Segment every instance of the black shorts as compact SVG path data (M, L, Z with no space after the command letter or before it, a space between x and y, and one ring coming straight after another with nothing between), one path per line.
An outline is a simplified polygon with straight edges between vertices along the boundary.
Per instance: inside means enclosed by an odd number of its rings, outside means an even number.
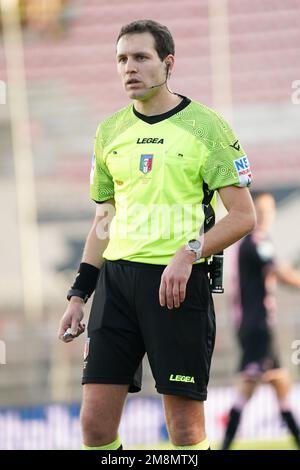
M200 264L193 266L191 275L187 285L185 300L178 309L169 309L159 305L159 286L165 266L144 264L120 260L118 261L106 261L100 271L88 325L88 342L86 348L82 383L129 384L129 392L136 392L141 390L141 362L145 352L147 354L158 392L164 394L180 395L199 400L206 400L207 390L211 360L215 339L215 321L214 308L205 266Z
M269 370L280 368L280 363L277 352L277 349L275 345L273 333L271 329L267 327L262 327L249 330L241 328L238 334L238 338L242 351L239 368L239 372L240 372L249 377L258 378Z

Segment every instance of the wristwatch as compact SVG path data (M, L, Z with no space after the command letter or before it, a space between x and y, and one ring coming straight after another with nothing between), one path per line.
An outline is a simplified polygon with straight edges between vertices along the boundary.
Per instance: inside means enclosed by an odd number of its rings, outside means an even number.
M200 240L194 239L190 239L192 240L189 240L186 246L186 249L195 253L195 257L196 257L195 261L199 260L201 258L202 252L202 245Z
M89 295L80 290L76 289L70 289L67 294L67 299L69 302L72 296L81 297L79 298L83 299L84 303L86 303L88 301L89 297Z

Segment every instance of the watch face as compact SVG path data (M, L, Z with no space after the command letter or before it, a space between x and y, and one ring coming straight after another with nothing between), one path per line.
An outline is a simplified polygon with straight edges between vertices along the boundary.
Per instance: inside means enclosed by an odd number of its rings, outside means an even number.
M199 250L201 246L201 244L199 240L193 239L194 240L190 240L188 243L190 247L191 248L197 250Z

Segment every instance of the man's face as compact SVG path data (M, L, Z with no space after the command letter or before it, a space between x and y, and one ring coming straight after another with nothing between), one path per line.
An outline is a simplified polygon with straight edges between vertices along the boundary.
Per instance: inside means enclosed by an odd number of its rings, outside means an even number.
M276 207L274 197L270 194L264 194L260 196L255 200L255 205L257 217L257 225L262 229L267 231L272 224L276 213Z
M149 32L133 34L123 35L117 43L117 67L123 83L124 88L129 98L140 100L146 100L153 96L159 89L159 87L151 88L151 86L160 84L164 82L166 78L166 65L161 60L157 53L153 36Z

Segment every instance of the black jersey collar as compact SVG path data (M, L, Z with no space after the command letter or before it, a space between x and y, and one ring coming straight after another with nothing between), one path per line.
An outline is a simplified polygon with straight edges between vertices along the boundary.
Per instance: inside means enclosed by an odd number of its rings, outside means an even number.
M190 99L184 96L178 94L182 99L182 100L177 106L165 113L157 115L148 116L140 113L136 110L134 106L133 107L133 113L140 119L149 124L154 124L162 121L169 118L185 108L186 107L191 103Z

